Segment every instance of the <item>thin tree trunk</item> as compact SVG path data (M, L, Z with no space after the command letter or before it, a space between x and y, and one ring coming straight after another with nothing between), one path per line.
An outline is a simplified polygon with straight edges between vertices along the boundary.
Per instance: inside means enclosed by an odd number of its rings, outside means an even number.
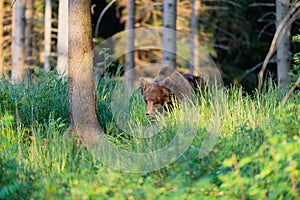
M45 71L49 71L50 69L50 62L51 44L51 29L52 19L51 14L52 16L52 11L51 0L46 0L45 7L45 20L44 25L45 23L44 41L44 69Z
M58 31L57 51L57 56L58 54L57 61L57 70L58 74L63 75L67 75L68 73L68 0L59 0L59 4Z
M163 33L163 58L162 62L163 66L167 66L171 67L176 68L176 8L177 4L176 0L165 0L163 3L163 28L164 26Z
M27 65L30 66L32 63L32 57L31 59L32 53L32 42L33 32L32 34L33 23L34 7L33 0L26 0L25 20L25 60Z
M279 87L283 90L287 90L287 85L290 83L291 79L289 75L288 74L290 70L290 27L288 27L286 32L282 38L278 45L277 54L277 67L278 83ZM277 29L279 25L282 20L287 14L289 9L290 1L291 0L276 0L276 27Z
M189 68L190 74L194 74L195 70L195 67L200 67L200 58L199 39L199 20L201 4L201 0L192 0L192 7L191 26L191 40L190 45L191 43L190 50L190 66Z
M93 69L92 42L92 37L91 14L90 12L91 0L69 0L69 41L68 50L69 54L68 61L68 79L69 109L71 121L71 130L76 131L84 140L86 144L94 141L94 132L101 130L97 119L95 87Z
M3 25L5 13L4 10L4 0L0 0L0 12L1 10L0 15L0 79L4 74L4 54L3 50L4 36L4 23Z
M126 70L125 77L125 85L126 89L130 90L134 87L135 79L135 71L134 50L133 52L134 46L134 40L135 34L134 34L135 14L135 0L128 0L127 5L127 13L126 32L126 40L126 50L125 61L126 59L125 68L125 72Z
M12 45L12 70L11 75L12 83L18 83L23 81L25 69L25 55L24 48L25 22L25 0L17 0L19 1L15 1L13 12L13 25L12 38L13 36Z

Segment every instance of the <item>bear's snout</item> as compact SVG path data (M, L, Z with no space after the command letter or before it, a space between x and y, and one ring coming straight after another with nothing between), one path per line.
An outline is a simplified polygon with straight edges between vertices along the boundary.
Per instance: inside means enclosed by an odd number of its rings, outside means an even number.
M148 101L150 102L147 102L146 115L151 115L152 114L154 109L153 108L154 105L152 101Z

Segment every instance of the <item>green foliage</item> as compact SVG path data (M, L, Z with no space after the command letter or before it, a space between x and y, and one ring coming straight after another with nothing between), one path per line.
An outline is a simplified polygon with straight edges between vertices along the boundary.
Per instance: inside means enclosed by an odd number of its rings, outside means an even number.
M103 76L97 83L97 100L99 120L109 139L117 146L135 152L142 152L160 148L169 143L178 130L187 130L196 131L196 137L190 147L173 163L157 171L141 174L129 174L115 171L103 165L91 155L89 151L68 130L69 125L67 99L67 86L64 80L58 79L51 74L41 74L33 80L20 85L11 85L7 80L1 80L0 107L0 199L7 199L244 199L299 199L300 183L300 150L300 129L299 125L300 101L299 96L293 94L284 107L280 106L280 91L270 82L261 94L249 95L235 86L226 89L223 100L218 107L213 104L215 96L208 93L198 99L197 103L189 108L191 113L182 113L180 107L175 109L171 114L159 116L157 121L162 127L157 135L148 139L134 138L118 127L111 110L111 99L118 82L118 77ZM221 132L214 148L204 157L199 156L204 137L209 133L209 121L216 109L222 114L222 121ZM145 108L144 102L137 89L130 101L130 118L137 124L142 126L150 122L148 118L144 116Z
M293 63L292 68L290 72L289 73L290 77L291 75L292 80L291 87L292 85L300 76L300 52L298 52L294 54L293 59L294 65ZM300 41L300 36L299 34L295 36L293 36L293 40L296 41L296 40Z
M300 34L298 34L292 37L292 40L297 41L295 40L300 40Z
M20 158L21 153L19 137L21 133L18 132L16 137L14 134L18 131L14 131L12 127L14 117L12 115L4 114L0 119L0 199L18 199L31 195L34 188L33 182L34 184L33 178L35 175L30 169L25 167Z
M217 177L222 181L220 188L225 192L226 196L238 199L244 198L259 199L267 198L270 199L293 199L299 196L300 176L299 172L300 166L300 153L299 155L300 134L299 127L295 124L295 120L299 122L299 116L294 115L293 112L300 113L300 105L290 104L287 109L279 108L277 115L271 117L263 126L264 135L265 139L256 152L247 156L238 159L239 154L233 154L230 158L223 160L223 166L228 168L231 170Z
M42 123L48 120L50 115L56 119L60 118L69 121L68 110L68 106L67 85L65 79L59 79L55 73L45 73L41 72L35 77L31 77L24 82L20 84L11 85L9 81L4 78L0 79L0 112L5 112L6 111L18 117L18 118L24 126L30 127L31 124L36 123Z
M292 65L292 69L289 74L290 75L292 79L292 83L291 84L293 84L293 82L297 80L300 76L300 52L298 52L294 54L293 58L294 64ZM298 35L293 36L292 40L295 41L300 41L300 34L296 34Z
M3 199L19 199L28 195L29 196L34 188L33 185L33 179L32 181L33 173L29 171L22 166L20 166L14 159L4 158L2 154L0 157L0 198Z

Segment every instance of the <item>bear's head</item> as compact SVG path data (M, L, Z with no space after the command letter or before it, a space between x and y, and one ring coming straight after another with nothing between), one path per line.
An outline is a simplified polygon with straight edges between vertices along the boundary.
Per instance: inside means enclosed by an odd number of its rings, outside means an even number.
M165 105L169 102L170 102L172 96L172 92L171 91L165 84L151 83L148 82L143 79L140 79L140 86L141 92L145 101L147 105L146 110L146 114L149 115L150 115L157 111L161 111Z

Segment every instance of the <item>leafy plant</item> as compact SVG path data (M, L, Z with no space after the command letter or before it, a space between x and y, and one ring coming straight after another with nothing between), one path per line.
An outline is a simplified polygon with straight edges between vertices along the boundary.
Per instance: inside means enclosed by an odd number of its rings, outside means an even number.
M300 154L299 147L300 141L299 128L294 129L292 124L296 117L299 121L299 117L294 116L290 111L300 112L300 107L292 104L288 108L288 110L279 110L278 116L274 116L267 122L263 129L265 138L258 150L252 154L239 159L237 158L239 154L233 154L230 158L223 160L223 166L228 168L231 170L217 176L222 182L220 187L228 197L233 197L236 199L261 199L265 198L274 199L296 199L299 197L300 181L300 176L299 172L300 168Z
M292 83L290 84L290 88L294 83L300 76L300 52L298 52L293 55L293 59L294 65L293 63L292 68L290 72L289 71L289 75L290 75L292 79ZM300 34L296 34L298 35L292 37L293 41L300 41ZM300 87L299 84L298 87Z

